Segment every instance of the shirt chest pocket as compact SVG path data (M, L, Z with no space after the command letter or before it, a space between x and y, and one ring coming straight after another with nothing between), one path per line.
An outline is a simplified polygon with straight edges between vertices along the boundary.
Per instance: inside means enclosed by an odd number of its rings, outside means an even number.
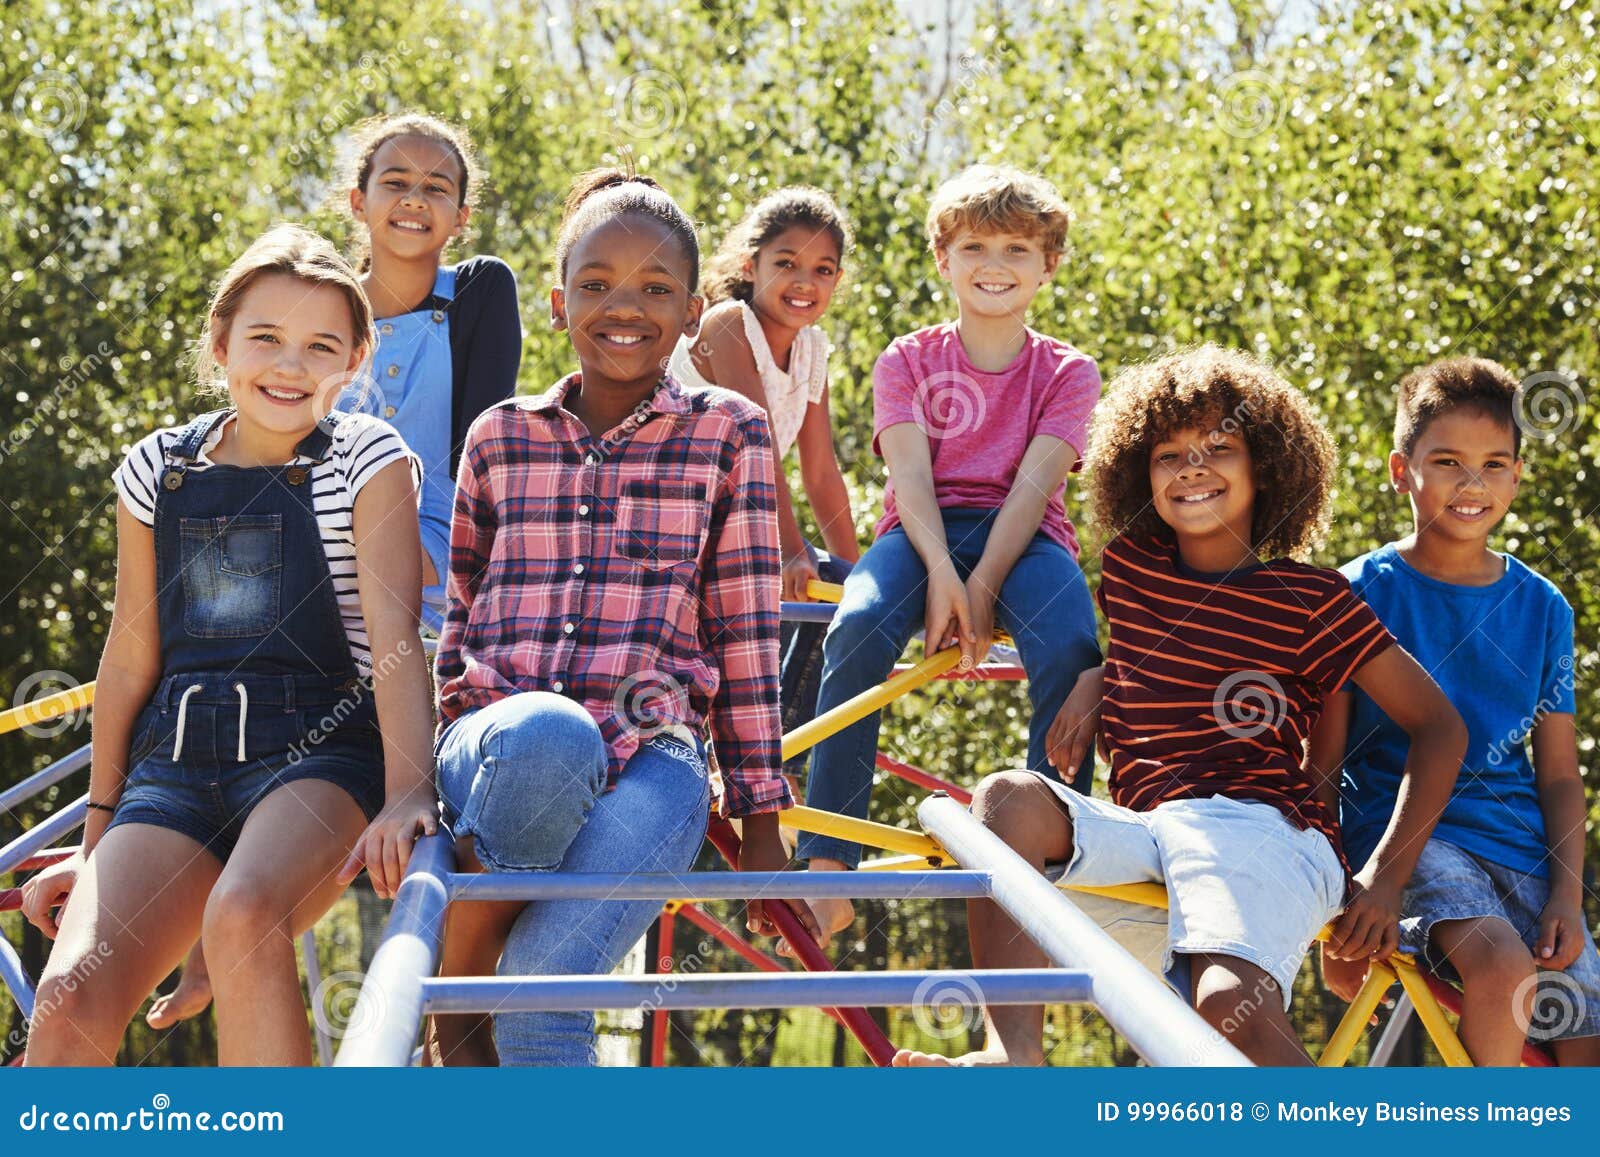
M698 482L666 481L638 479L624 482L617 504L615 546L618 555L649 569L664 569L698 558L708 530L709 512L704 485Z

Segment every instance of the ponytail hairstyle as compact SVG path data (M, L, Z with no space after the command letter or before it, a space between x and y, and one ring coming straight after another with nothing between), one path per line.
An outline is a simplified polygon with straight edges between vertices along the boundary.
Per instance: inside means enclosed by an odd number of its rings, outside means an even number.
M704 292L708 305L732 298L749 303L753 294L753 283L744 271L746 263L753 263L759 250L789 228L800 227L829 232L837 245L842 262L853 242L852 231L848 219L832 197L822 190L807 186L791 186L774 191L754 205L726 236L707 266Z
M571 250L582 236L610 220L627 215L639 215L656 219L665 225L690 267L688 287L691 294L699 289L700 249L693 222L656 181L636 173L630 161L626 167L604 167L588 170L577 177L568 192L556 243L555 262L558 279L564 283Z
M484 181L484 174L466 130L419 111L371 118L359 126L352 157L345 173L344 188L365 191L371 177L375 155L385 143L400 137L420 137L444 144L451 150L460 170L458 206L474 209ZM364 274L371 266L370 235L358 243L356 267Z

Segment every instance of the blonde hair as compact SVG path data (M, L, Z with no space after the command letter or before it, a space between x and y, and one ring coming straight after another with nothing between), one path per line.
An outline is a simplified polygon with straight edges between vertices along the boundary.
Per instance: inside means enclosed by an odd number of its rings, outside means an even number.
M1072 219L1070 209L1055 187L1042 177L1008 166L980 165L970 167L942 183L934 193L925 222L929 243L935 251L943 250L960 231L1001 232L1037 237L1047 256L1062 253Z
M350 307L355 348L364 356L375 344L372 308L354 270L329 240L299 225L279 224L258 238L223 274L208 310L206 329L193 351L194 370L201 392L226 392L226 383L212 351L218 338L227 332L246 294L260 277L276 273L288 274L312 285L328 285L342 291Z

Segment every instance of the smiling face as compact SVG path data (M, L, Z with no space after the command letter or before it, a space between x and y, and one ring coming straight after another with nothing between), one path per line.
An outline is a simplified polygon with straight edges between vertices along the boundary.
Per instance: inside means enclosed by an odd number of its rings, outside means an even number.
M452 148L445 142L424 136L399 136L385 141L374 153L365 188L351 190L351 209L354 217L368 226L373 246L408 259L433 258L465 225L470 212L462 202L462 168Z
M1171 432L1151 449L1148 478L1157 515L1176 532L1186 558L1193 547L1203 545L1210 557L1227 556L1236 551L1240 562L1254 556L1251 532L1256 486L1251 455L1244 437L1215 427L1195 427ZM1225 566L1208 566L1201 569L1229 569L1237 561Z
M585 392L592 389L637 392L654 388L680 336L696 333L703 301L689 289L690 265L677 238L666 223L642 214L630 213L610 218L579 237L569 251L564 285L552 291L552 315L556 328L568 330L582 370Z
M367 352L354 333L353 315L345 293L333 285L310 282L286 273L272 273L259 276L247 289L223 332L218 333L213 344L213 358L225 368L230 399L244 420L272 434L287 435L307 432L332 408L338 393Z
M1410 456L1394 451L1390 458L1391 480L1397 492L1410 496L1418 536L1437 535L1454 542L1484 542L1496 524L1504 517L1519 487L1522 464L1514 447L1511 424L1470 408L1460 408L1433 418L1416 437Z
M776 235L756 253L746 272L752 283L752 305L759 314L796 329L816 322L827 309L839 281L841 257L838 244L829 230L794 225Z
M982 317L1023 316L1040 286L1053 274L1059 261L1059 254L1046 254L1037 236L1003 232L961 230L951 237L949 245L935 252L939 275L951 283L962 314Z

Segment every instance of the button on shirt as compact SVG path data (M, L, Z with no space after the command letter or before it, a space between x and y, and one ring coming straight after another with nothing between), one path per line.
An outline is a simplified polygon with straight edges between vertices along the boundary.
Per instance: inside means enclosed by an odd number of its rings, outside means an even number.
M580 379L573 374L539 397L504 402L486 411L474 425L463 453L452 528L449 605L435 662L445 723L512 693L542 689L566 694L590 711L607 743L611 785L642 743L680 724L699 733L708 721L723 776L724 812L735 817L786 808L793 802L781 773L777 643L780 575L773 462L766 419L756 405L723 390L684 392L670 377L624 421L597 440L563 404Z

